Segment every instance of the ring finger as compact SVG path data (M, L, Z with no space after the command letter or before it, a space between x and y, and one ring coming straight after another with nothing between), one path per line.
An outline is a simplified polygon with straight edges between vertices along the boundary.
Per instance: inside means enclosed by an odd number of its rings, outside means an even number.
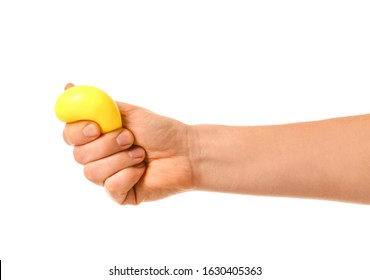
M99 185L103 185L104 181L109 177L123 169L136 165L140 163L144 160L145 156L145 152L143 148L136 146L128 150L117 153L105 158L87 163L84 167L84 173L86 178L94 183Z

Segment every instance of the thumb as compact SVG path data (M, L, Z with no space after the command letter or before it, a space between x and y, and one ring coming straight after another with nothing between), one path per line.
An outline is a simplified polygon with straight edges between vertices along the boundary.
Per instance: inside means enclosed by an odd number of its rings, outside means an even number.
M142 126L146 124L149 118L150 119L156 117L157 115L150 111L141 107L121 102L116 102L117 105L122 117L123 126L129 128L129 129L138 126Z
M149 110L145 110L145 109L138 106L133 105L126 103L120 102L116 102L118 108L121 114L123 120L128 121L132 121L137 122L135 121L141 120L141 115L142 117L143 113L147 112Z
M118 108L122 115L129 114L133 112L134 111L141 109L143 109L139 107L134 105L132 105L127 103L119 102L116 101Z
M64 90L66 90L70 88L75 86L73 83L69 83L65 85L67 86L64 87Z

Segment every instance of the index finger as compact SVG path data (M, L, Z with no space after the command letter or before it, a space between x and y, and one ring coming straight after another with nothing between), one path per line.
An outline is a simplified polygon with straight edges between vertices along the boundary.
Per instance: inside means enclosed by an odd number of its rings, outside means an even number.
M101 130L99 126L95 122L89 121L80 121L72 123L67 123L63 132L63 137L66 143L70 145L75 145L77 146L86 144L98 138L101 134Z

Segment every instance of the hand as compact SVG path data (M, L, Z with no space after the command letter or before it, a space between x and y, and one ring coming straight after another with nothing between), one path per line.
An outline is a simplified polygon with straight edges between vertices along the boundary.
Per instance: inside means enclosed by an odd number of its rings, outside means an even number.
M144 201L151 201L163 198L192 188L192 168L189 147L189 126L175 120L161 116L139 107L123 103L116 102L122 115L123 128L106 134L101 134L99 126L95 123L90 121L82 121L65 125L64 138L67 143L74 146L74 156L77 162L84 165L84 174L90 181L103 186L113 199L120 204L129 204L136 205ZM69 83L66 88L73 86Z
M239 127L235 126L207 125L189 126L175 120L158 115L142 108L123 103L117 103L122 116L123 128L102 135L96 122L83 121L65 125L64 136L67 143L75 145L74 154L77 161L85 166L84 170L87 178L95 183L103 185L114 200L121 204L138 204L144 201L156 200L177 193L192 189L232 193L326 199L362 203L370 203L370 182L369 167L370 149L368 144L370 115L355 116L310 122L280 125L250 126Z

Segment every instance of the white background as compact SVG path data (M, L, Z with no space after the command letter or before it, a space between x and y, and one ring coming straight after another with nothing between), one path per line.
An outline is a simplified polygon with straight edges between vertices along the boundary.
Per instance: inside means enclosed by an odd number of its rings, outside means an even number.
M205 266L263 266L263 276L249 279L369 279L370 225L370 206L311 200L230 195L211 193L188 193L134 207L122 207L113 203L102 189L84 179L81 166L74 162L71 149L62 140L63 125L54 115L54 103L67 82L97 86L108 92L114 99L138 105L189 124L208 123L247 125L285 123L368 113L370 86L370 5L368 1L106 1L31 1L1 0L0 5L0 96L1 145L0 149L1 173L0 196L0 258L3 262L3 279L153 279L147 276L142 278L109 276L107 271L114 266L144 268L161 266L200 269ZM167 279L243 279L243 277L207 277L199 275Z

